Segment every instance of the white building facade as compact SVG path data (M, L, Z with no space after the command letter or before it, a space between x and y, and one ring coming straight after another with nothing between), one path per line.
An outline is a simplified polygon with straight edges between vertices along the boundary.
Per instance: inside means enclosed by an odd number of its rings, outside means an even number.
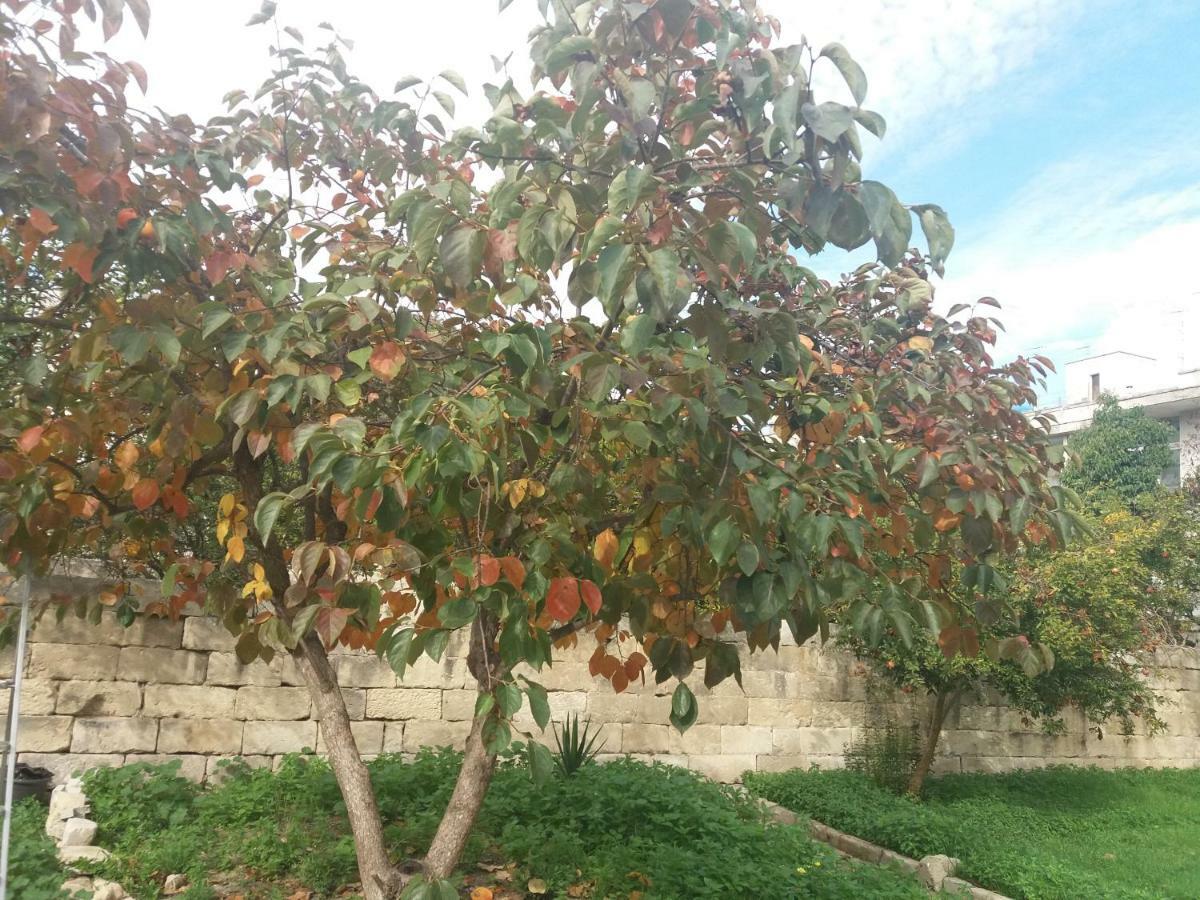
M1050 428L1052 434L1066 441L1072 434L1090 425L1100 394L1113 394L1123 408L1141 407L1151 417L1167 422L1175 431L1175 461L1162 476L1164 484L1175 487L1200 468L1200 368L1187 367L1182 357L1166 361L1126 351L1112 351L1078 359L1067 363L1064 370L1065 396L1062 405L1042 408L1037 412L1052 415L1057 423Z

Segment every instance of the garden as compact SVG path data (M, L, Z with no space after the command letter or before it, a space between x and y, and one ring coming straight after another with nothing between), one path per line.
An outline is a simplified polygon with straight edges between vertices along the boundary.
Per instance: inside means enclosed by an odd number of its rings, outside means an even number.
M449 893L430 893L429 897L516 898L682 898L795 897L852 900L863 897L919 898L927 895L910 874L846 862L827 846L810 841L805 826L770 824L754 799L682 769L627 760L585 765L536 784L524 764L514 759L500 766ZM273 772L231 762L216 785L203 788L179 776L177 767L137 765L92 771L84 782L99 829L97 840L114 855L94 870L138 898L156 898L168 874L188 876L181 900L243 897L247 900L297 900L360 896L354 848L336 782L326 761L297 754ZM427 750L410 762L386 755L369 763L389 846L400 864L418 862L433 836L461 765L460 753ZM21 900L48 900L67 896L57 890L64 877L43 834L44 812L32 805L18 817L17 860Z

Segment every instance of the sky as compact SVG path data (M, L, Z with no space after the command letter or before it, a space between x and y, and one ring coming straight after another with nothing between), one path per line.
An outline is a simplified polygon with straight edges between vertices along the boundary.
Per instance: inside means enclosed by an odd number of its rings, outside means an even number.
M781 19L783 43L840 41L864 68L870 81L865 105L886 117L889 132L881 143L865 135L864 174L892 186L905 203L935 202L947 210L958 235L936 298L940 308L990 295L1003 306L999 358L1040 352L1059 364L1101 352L1122 349L1174 362L1183 354L1200 363L1200 349L1184 345L1200 296L1193 263L1200 246L1200 4L1188 0L872 0L760 0L760 7ZM279 22L297 26L314 44L325 37L316 24L326 20L355 45L348 55L352 70L384 95L404 75L430 77L447 68L460 72L470 86L496 80L491 56L512 57L512 73L523 76L525 35L538 20L536 0L516 0L501 14L493 0L279 0ZM131 26L110 43L110 53L141 62L150 73L149 102L198 117L221 113L224 92L257 84L269 71L270 26L245 27L259 0L156 0L147 41ZM825 253L807 263L831 278L871 257L869 246L853 254ZM479 91L459 105L458 121L472 121L486 111ZM823 83L827 99L849 99L833 76ZM1043 396L1048 404L1061 399L1062 378L1054 378Z

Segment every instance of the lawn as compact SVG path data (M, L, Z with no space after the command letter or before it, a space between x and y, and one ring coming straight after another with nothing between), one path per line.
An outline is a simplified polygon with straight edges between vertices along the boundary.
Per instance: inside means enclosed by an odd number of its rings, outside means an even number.
M930 780L925 800L917 802L890 794L855 773L806 771L748 776L747 786L760 795L833 826L914 857L941 852L963 860L959 875L1013 897L1039 900L1200 898L1200 770L1102 770L1055 767L996 775L950 775Z
M768 824L754 800L677 768L619 759L535 786L524 766L509 761L498 773L463 862L461 887L490 886L498 898L516 898L543 891L545 897L736 898L921 898L927 896L906 873L844 862L825 846L810 842L803 827ZM152 896L166 874L185 872L193 884L182 900L242 895L267 900L314 893L314 898L354 896L355 863L337 788L324 761L310 756L294 756L274 772L234 765L221 785L205 790L182 779L169 767L132 766L89 773L85 783L100 830L98 842L116 853L99 874L117 880L134 896ZM429 842L451 790L460 758L452 752L424 752L412 763L390 755L370 763L391 846L399 859L419 856Z

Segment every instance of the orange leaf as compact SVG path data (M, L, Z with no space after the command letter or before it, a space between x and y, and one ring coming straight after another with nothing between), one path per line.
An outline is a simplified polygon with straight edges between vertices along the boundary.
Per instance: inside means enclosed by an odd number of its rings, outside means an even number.
M373 373L383 381L388 382L394 379L403 365L406 359L404 352L398 344L392 341L387 341L375 347L369 359L369 366Z
M943 508L935 514L933 523L935 528L938 532L946 532L951 530L957 526L961 521L961 517L948 509Z
M154 480L149 478L141 478L131 492L134 505L138 510L144 511L154 505L160 494L159 484Z
M82 280L89 284L93 283L94 276L93 266L98 254L98 250L81 242L76 242L69 245L63 253L63 261L64 265L76 271Z
M571 577L559 577L551 580L546 597L546 608L556 621L569 622L578 611L582 599L578 579Z
M140 455L140 451L136 445L128 441L124 441L119 447L114 455L114 459L120 469L127 472L137 461Z
M48 235L56 231L58 227L53 221L50 215L44 210L40 208L34 208L29 215L29 223L34 229L44 235Z

